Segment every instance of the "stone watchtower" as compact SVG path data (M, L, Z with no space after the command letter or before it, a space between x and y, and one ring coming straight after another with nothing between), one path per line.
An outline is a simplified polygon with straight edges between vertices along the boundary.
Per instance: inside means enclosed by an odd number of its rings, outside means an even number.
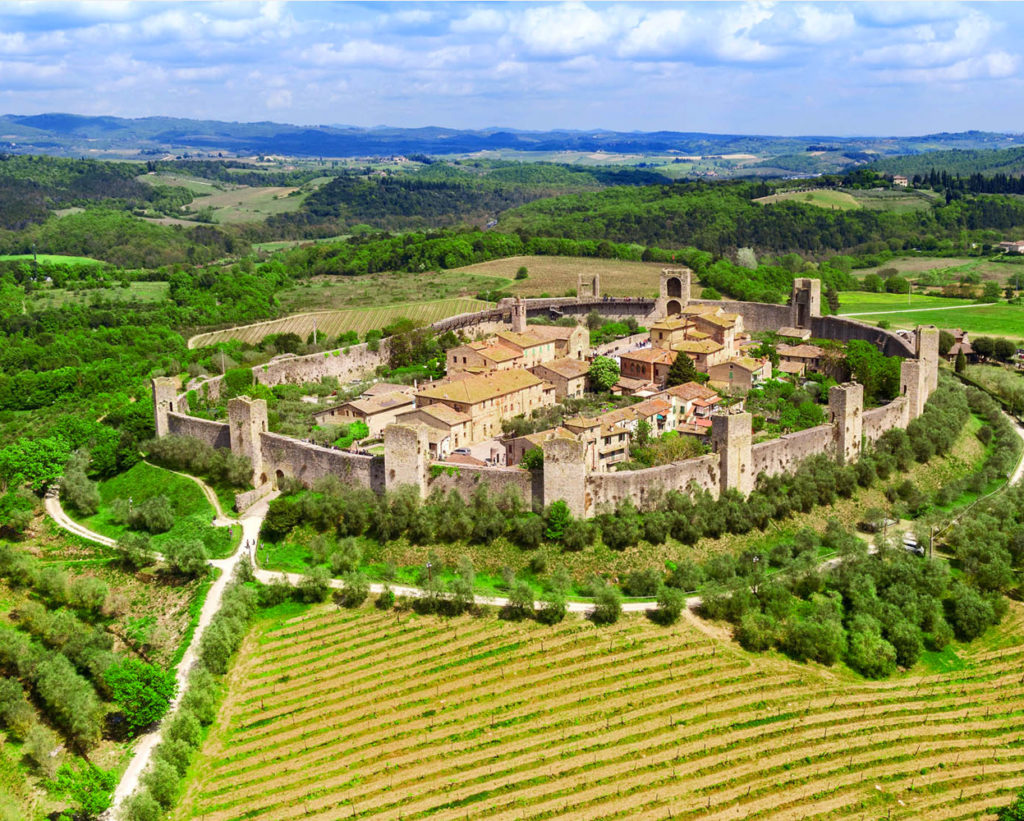
M907 398L907 423L921 415L926 401L937 386L938 376L938 353L939 331L935 326L918 326L915 335L915 349L917 357L904 359L901 363L900 380L900 390Z
M543 502L545 507L558 500L564 500L575 518L583 518L587 513L586 484L587 469L585 460L586 452L586 444L580 441L560 438L553 438L541 443L544 457L543 480Z
M795 278L793 285L790 306L791 310L790 325L795 328L811 328L811 318L821 317L821 283L820 279L802 278Z
M841 464L849 464L857 460L861 455L863 424L863 386L858 383L847 383L840 385L832 386L829 391L829 416L835 432L836 454L837 461Z
M599 273L594 273L588 282L584 277L584 273L580 272L577 278L577 300L582 301L592 299L600 299L600 278Z
M262 442L262 434L268 431L267 403L262 399L253 400L248 395L229 399L227 408L229 429L230 447L232 452L249 458L252 464L252 481L255 488L265 484L268 480L264 470Z
M752 415L746 412L738 413L724 413L712 415L712 441L714 450L719 456L719 470L720 492L733 488L746 496L753 490L755 477L752 468Z
M161 438L169 433L168 413L181 412L185 410L179 407L177 398L179 387L178 379L171 377L159 377L152 380L152 388L154 407L154 416L156 437Z
M511 314L512 331L516 333L522 333L526 331L527 325L527 307L525 302L522 298L516 297L512 305Z
M421 425L391 424L384 429L384 444L385 490L391 492L404 485L413 485L417 487L420 497L425 498L427 494L428 469L430 458L427 426Z
M655 309L656 316L663 317L677 315L685 308L691 299L692 276L693 272L687 267L663 269L661 273L659 297Z

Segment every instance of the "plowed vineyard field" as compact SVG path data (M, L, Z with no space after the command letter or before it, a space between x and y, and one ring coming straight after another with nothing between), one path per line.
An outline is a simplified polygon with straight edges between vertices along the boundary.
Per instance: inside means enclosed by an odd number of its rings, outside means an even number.
M367 331L378 329L400 318L408 318L428 324L458 314L478 311L490 308L491 304L468 298L457 298L437 301L390 305L377 308L365 308L297 314L279 319L200 334L189 339L189 347L194 348L234 339L257 345L266 335L282 333L296 333L305 341L313 331L315 321L318 333L334 337L348 331L356 331L362 338Z
M322 607L282 622L265 621L250 634L230 678L230 691L198 761L176 817L206 819L450 819L603 818L944 819L983 817L1024 785L1024 648L1021 644L1022 609L1016 604L1005 624L971 646L944 654L944 672L936 661L890 681L868 683L841 669L796 664L776 655L749 655L691 619L666 629L634 616L602 629L575 618L553 628L480 618L441 619Z

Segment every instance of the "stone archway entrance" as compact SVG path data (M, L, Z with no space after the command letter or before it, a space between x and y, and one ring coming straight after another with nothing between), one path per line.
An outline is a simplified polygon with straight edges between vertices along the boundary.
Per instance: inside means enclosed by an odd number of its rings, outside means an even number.
M681 303L677 300L669 300L666 305L666 313L670 316L680 314L682 309Z
M669 277L666 282L666 293L668 297L674 297L678 298L682 296L682 286L681 279L677 277Z

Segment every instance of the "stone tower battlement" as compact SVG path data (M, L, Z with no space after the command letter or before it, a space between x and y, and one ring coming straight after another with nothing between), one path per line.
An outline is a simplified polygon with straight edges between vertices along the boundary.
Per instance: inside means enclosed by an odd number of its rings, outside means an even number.
M691 291L692 287L693 271L687 267L680 267L676 268L666 268L661 271L659 295L656 307L655 314L660 318L680 313L688 305L692 297Z
M712 416L712 438L713 448L719 457L720 490L736 490L746 496L753 490L755 478L752 468L752 414L744 412L738 413L720 413Z
M795 328L810 328L812 318L821 317L821 283L820 279L804 278L796 278L793 283L790 305L791 311L791 326Z
M845 383L830 387L828 398L830 420L835 430L836 440L836 458L842 464L848 464L857 460L861 454L863 434L863 386L858 383Z

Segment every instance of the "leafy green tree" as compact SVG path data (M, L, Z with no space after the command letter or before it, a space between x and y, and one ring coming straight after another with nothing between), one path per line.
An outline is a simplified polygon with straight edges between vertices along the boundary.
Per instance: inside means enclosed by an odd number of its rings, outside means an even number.
M197 577L204 574L208 571L208 557L204 543L197 539L188 539L186 540L176 540L167 542L164 547L171 566L176 572L189 577Z
M59 479L70 456L70 447L65 439L57 437L29 438L23 437L0 449L0 482L5 487L19 476L34 490L41 490Z
M143 786L138 789L126 799L121 811L122 817L127 821L159 821L163 812L160 805L152 795L148 788Z
M534 608L534 601L533 590L525 580L516 580L513 584L508 596L508 603L504 610L506 617L516 620L520 620L533 614Z
M56 777L54 787L56 792L66 795L76 810L75 816L87 819L96 819L110 806L113 790L117 782L117 775L115 771L105 771L83 760L75 766L69 763L61 766Z
M528 268L525 266L520 266L517 270L515 276L515 280L524 280L528 278Z
M592 362L588 374L591 383L595 390L602 392L610 390L616 384L620 375L619 366L613 359L603 356L596 356Z
M179 782L179 775L173 764L159 757L155 757L151 764L149 769L143 776L141 780L143 785L149 790L150 794L157 803L166 810L173 806L177 797Z
M662 624L671 624L677 621L685 605L685 595L681 590L661 584L657 596L657 609L654 615L655 620Z
M621 615L622 609L621 595L618 590L610 585L603 585L594 593L594 608L591 614L591 619L598 624L608 624L615 623Z
M520 466L524 469L531 471L542 470L544 462L543 449L534 447L525 452L520 462Z
M940 330L939 335L939 355L943 357L947 356L955 343L955 339L949 331L944 330Z
M959 351L956 356L955 361L955 373L961 374L965 372L967 363L965 355L963 351Z
M125 658L105 671L103 678L114 699L118 704L131 730L136 732L160 720L166 712L176 689L175 677L172 671L161 670L148 663L132 658Z
M326 600L330 591L330 574L326 568L320 567L314 567L302 577L297 586L298 595L302 601L310 603L322 602Z
M560 541L564 538L566 529L571 523L573 519L570 509L564 500L557 500L550 505L545 513L545 538L550 541Z
M692 382L701 382L706 381L708 375L698 372L693 362L687 354L683 353L678 353L668 372L666 382L666 387L671 387Z

